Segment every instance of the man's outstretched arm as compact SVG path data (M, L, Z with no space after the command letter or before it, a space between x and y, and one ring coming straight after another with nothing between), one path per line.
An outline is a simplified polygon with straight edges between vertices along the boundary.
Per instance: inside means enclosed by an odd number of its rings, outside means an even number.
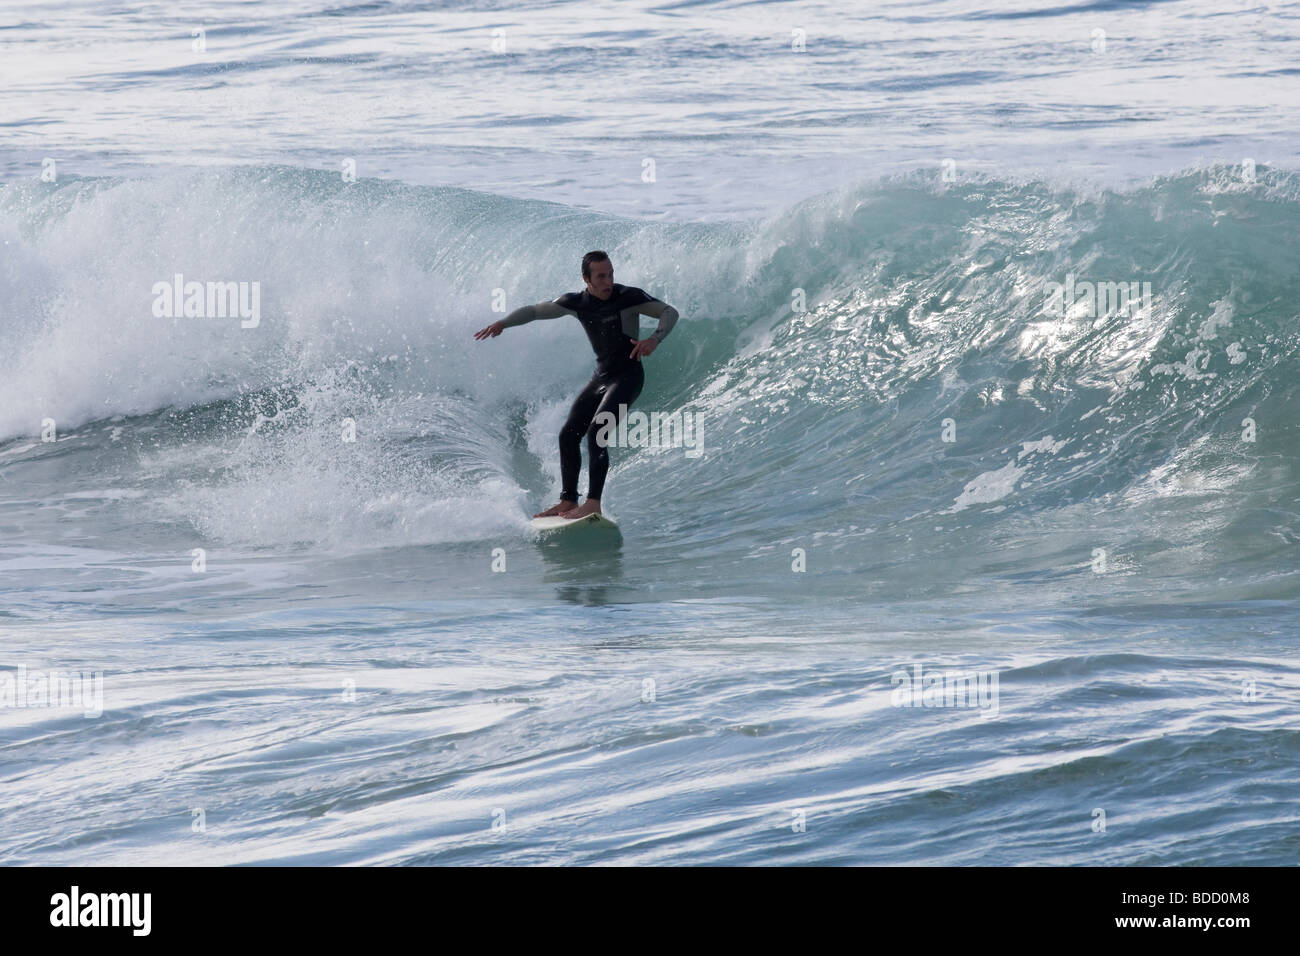
M524 324L538 318L545 319L555 318L567 314L575 314L572 310L560 305L556 300L523 306L511 312L503 319L497 321L474 334L478 340L499 335L506 328Z
M572 310L566 308L553 301L548 301L530 305L522 306L508 314L500 323L505 328L521 325L536 319L552 319L568 314L574 314Z

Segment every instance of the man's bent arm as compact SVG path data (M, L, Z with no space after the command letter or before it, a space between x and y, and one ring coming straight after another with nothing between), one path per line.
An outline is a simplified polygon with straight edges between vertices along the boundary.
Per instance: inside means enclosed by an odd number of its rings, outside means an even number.
M503 328L508 328L524 324L535 319L552 319L568 314L574 314L572 310L567 309L555 302L550 301L529 305L525 305L513 311L500 321Z
M671 306L659 299L637 305L637 309L639 313L659 318L659 325L651 337L660 344L679 319L679 313Z

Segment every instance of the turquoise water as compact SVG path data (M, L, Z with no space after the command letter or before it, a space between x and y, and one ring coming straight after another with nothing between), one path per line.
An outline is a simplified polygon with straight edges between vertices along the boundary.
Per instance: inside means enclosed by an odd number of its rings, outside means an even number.
M1113 6L1070 15L950 4L873 8L800 67L809 86L783 92L743 36L782 50L789 37L735 6L647 11L656 31L604 50L606 31L562 35L555 5L510 12L520 47L498 87L457 31L489 27L507 12L392 3L325 11L308 3L226 24L225 66L155 62L130 39L133 22L189 42L188 20L139 8L40 100L28 82L23 117L0 143L0 577L1 862L50 864L451 863L1292 864L1300 850L1297 612L1300 185L1286 116L1182 97L1167 83L1248 85L1258 105L1287 89L1293 8L1257 7L1223 18L1189 3ZM557 431L592 362L575 321L535 322L481 343L471 335L507 309L578 289L577 260L591 247L610 251L616 278L672 302L683 319L651 358L635 410L696 415L699 447L614 448L605 502L622 535L539 541L526 520L558 492ZM360 137L357 103L390 104L354 183L334 167L356 144L276 99L321 68L339 83L338 121ZM260 319L154 315L155 283L191 279L260 283ZM242 128L174 105L212 85L266 98L262 138L241 157ZM17 695L19 670L101 674L102 714ZM51 35L33 7L2 41L35 64L69 65L82 19ZM642 111L606 141L589 113L560 111L561 87L603 76L613 105ZM425 73L445 80L453 122L403 121L401 91ZM694 161L644 195L637 123ZM672 45L677 101L634 93L647 68L636 49ZM1085 132L1046 94L1088 78ZM942 128L959 158L955 176L907 136ZM580 187L614 153L634 167L597 196ZM1138 283L1134 297L1093 302L1083 283ZM739 79L720 102L690 81L719 72ZM43 183L39 159L73 136L78 143ZM998 44L1044 51L1042 60L990 61ZM1162 43L1171 22L1220 46ZM1089 50L1089 17L1106 20L1109 54ZM855 126L857 94L890 107ZM1008 90L1036 106L1007 127ZM830 8L775 5L813 25ZM857 44L874 22L894 30L875 47ZM160 116L189 138L149 139ZM824 86L851 66L862 90ZM78 93L119 110L77 112ZM869 140L875 169L852 166Z

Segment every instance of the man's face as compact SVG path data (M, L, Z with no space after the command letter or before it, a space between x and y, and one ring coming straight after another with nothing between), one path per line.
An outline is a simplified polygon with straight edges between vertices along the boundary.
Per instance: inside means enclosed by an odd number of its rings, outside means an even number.
M585 281L589 293L595 297L602 299L608 298L612 292L613 278L613 271L612 262L607 261L592 262L589 266L590 276Z

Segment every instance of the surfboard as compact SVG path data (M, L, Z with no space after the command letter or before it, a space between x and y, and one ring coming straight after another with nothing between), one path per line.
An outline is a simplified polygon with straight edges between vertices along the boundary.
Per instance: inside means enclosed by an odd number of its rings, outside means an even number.
M604 529L602 530L618 529L618 525L606 515L600 514L591 514L582 518L576 519L569 519L558 516L550 516L531 519L531 524L534 529L541 532L556 533L568 532L579 527L591 530Z

